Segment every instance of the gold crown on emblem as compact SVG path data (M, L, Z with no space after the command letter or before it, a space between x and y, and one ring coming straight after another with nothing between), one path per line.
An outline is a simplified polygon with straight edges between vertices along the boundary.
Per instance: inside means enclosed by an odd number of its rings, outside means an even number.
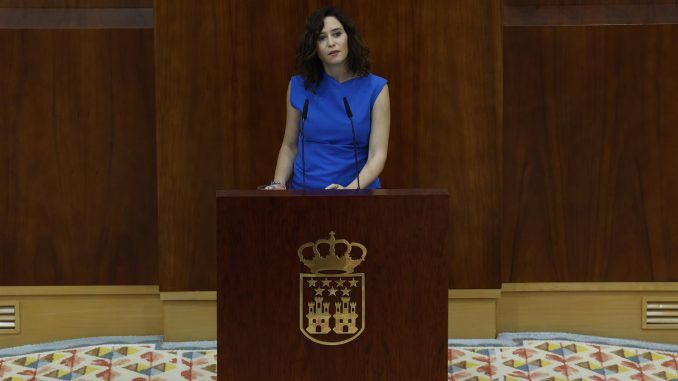
M357 266L364 261L367 253L366 247L359 243L350 243L345 239L335 239L335 232L331 231L329 239L320 239L314 242L308 242L301 245L298 249L298 254L300 261L304 263L313 273L352 273ZM336 248L337 244L345 246L346 250L341 256L336 256ZM360 258L354 258L350 255L355 247L359 249L363 252ZM304 256L304 250L310 247L314 254L312 258L308 259ZM320 246L328 245L328 254L324 255L320 253Z

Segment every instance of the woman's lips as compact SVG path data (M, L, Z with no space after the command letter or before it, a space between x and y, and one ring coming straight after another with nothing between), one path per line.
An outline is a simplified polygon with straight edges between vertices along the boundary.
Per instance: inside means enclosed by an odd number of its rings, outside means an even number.
M328 54L331 56L335 56L339 54L341 52L339 51L333 51Z

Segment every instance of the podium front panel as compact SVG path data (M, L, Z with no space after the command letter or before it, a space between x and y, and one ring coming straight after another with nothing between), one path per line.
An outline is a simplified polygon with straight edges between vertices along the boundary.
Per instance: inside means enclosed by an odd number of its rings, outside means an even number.
M298 192L256 192L240 191L220 192L217 197L218 327L218 373L221 380L264 380L273 378L281 380L446 380L447 288L444 257L448 210L447 194L443 191L378 191ZM335 256L342 259L347 247L351 249L350 258L360 258L364 247L366 254L363 261L348 263L350 274L332 270L337 264L328 259L331 245L327 242L335 242ZM305 259L306 265L299 257L300 246Z

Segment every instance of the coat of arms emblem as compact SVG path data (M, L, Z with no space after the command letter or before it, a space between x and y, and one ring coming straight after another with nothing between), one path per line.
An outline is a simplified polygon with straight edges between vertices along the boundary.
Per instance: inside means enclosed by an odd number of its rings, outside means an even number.
M330 239L321 239L303 244L298 249L298 257L311 272L300 274L300 329L307 338L314 342L325 345L339 345L347 343L355 339L365 330L365 273L354 273L355 268L366 259L367 249L363 244L335 238L335 232L330 232ZM337 248L345 250L340 256L336 254Z

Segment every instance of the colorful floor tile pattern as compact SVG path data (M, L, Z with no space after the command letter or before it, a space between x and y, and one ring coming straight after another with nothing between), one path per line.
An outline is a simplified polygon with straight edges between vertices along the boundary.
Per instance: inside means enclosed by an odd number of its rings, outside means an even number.
M134 381L147 380L161 381L166 380L216 380L216 350L198 351L168 350L157 350L155 344L139 344L137 345L110 345L86 347L20 356L0 358L0 380L5 381L36 380L130 380Z
M627 380L645 381L656 380L678 380L678 353L595 344L567 341L525 340L521 346L489 348L467 347L448 348L448 381L474 380L479 381L506 380L504 381L525 380L561 381L572 380L618 381Z

